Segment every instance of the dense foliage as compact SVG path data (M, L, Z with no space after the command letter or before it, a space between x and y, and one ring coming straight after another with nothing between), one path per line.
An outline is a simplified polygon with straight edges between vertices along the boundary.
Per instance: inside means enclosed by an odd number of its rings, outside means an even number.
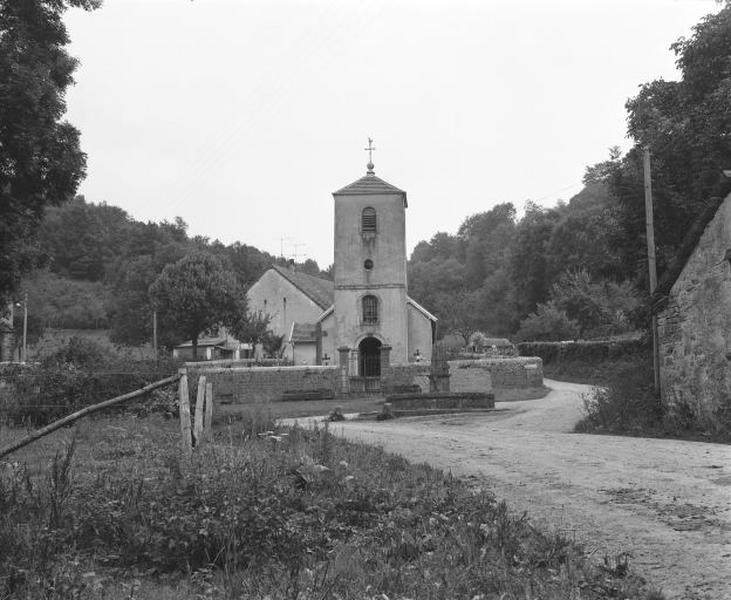
M166 267L191 254L205 252L220 261L224 269L232 275L234 284L244 288L256 281L271 264L285 261L250 246L238 243L227 245L201 237L189 237L186 222L177 217L172 222L144 223L133 219L122 209L104 204L87 203L82 195L60 206L48 209L39 231L39 250L48 266L31 272L22 282L20 291L28 293L29 325L34 338L46 327L85 329L108 328L112 342L134 346L151 341L153 311L149 289ZM171 346L187 337L180 329L162 322L157 326L160 346ZM300 271L319 276L326 276L314 260L307 260L297 266ZM16 327L21 328L21 311L16 311Z
M731 3L727 1L717 13L708 16L695 26L693 35L672 45L682 77L678 82L655 81L642 85L639 94L627 102L629 136L634 140L634 146L624 157L618 149L611 149L609 160L587 168L584 189L568 203L545 209L528 202L523 218L516 220L513 205L502 205L466 219L456 235L441 232L416 247L410 261L410 293L441 318L442 333L457 331L465 335L480 329L499 336L518 332L518 337L555 340L609 335L647 326L649 317L642 154L646 146L651 150L658 272L662 273L679 252L686 232L712 196L724 196L731 191L731 184L721 171L731 168Z
M135 597L171 597L165 582L175 582L175 598L455 598L552 599L647 598L638 580L621 565L595 568L579 548L558 534L541 534L522 516L513 514L489 493L424 465L412 465L375 447L349 443L324 431L278 430L263 418L234 423L218 437L219 444L199 449L183 479L180 470L176 426L153 419L98 420L83 429L76 446L78 455L93 453L93 460L72 461L73 450L56 456L44 481L33 480L21 463L0 470L0 542L7 552L0 554L0 592L1 596L100 598L133 597L123 586L136 574Z
M219 327L225 327L236 335L239 329L243 329L240 324L246 320L247 304L243 288L237 284L236 275L231 271L226 270L218 258L208 253L198 252L184 257L172 264L167 265L149 289L154 309L158 311L166 324L168 330L178 331L183 338L192 339L193 359L197 359L197 348L199 335L203 332Z
M46 207L59 204L73 197L85 171L85 156L79 147L79 131L62 119L66 110L65 91L72 83L77 61L67 53L66 48L70 41L61 14L70 6L92 9L99 5L99 0L1 0L0 5L0 304L6 301L16 289L21 276L36 263L38 256L35 234Z
M3 394L0 398L0 420L19 425L42 426L84 407L136 390L173 374L180 364L169 358L143 359L102 346L94 341L73 336L68 342L44 357L37 363L25 366L9 365L3 368L2 377L7 390L13 390L10 394ZM128 409L138 410L139 404L121 406L122 411ZM150 398L143 400L150 407ZM162 404L155 408L165 408Z
M513 204L502 204L466 219L455 236L440 231L430 242L421 242L415 248L409 263L409 290L413 297L439 315L442 334L458 331L465 337L480 329L494 335L516 335L524 339L571 339L614 334L629 330L634 326L633 317L639 305L637 293L620 268L617 253L610 243L610 233L618 226L615 214L617 206L606 185L594 182L566 203L559 203L555 208L543 208L529 202L522 218L518 220Z

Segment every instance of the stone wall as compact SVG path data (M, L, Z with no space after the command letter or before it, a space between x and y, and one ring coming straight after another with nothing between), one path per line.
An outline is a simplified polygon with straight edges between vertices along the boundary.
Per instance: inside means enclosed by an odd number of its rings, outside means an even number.
M206 375L208 381L213 382L215 395L219 402L239 404L272 402L281 400L286 392L328 390L340 395L340 369L336 366L248 366L249 361L186 362L190 391L193 398L199 375ZM507 389L540 387L542 383L542 362L540 358L521 357L516 358L450 361L450 390L456 392L490 392L496 389ZM383 376L384 391L389 392L403 390L407 387L417 385L422 392L429 392L429 362L390 366Z
M281 400L285 392L324 390L338 391L338 368L334 366L302 366L258 367L237 366L235 362L230 362L228 366L205 363L186 363L191 393L195 390L199 375L205 375L208 382L213 382L214 394L218 402L240 404L263 403Z
M731 420L731 369L728 364L731 357L731 267L724 257L731 244L731 195L725 200L708 226L678 279L671 289L666 308L658 316L658 334L660 345L661 388L664 403L673 411L684 413L689 409L700 424L713 430L720 424L719 419Z
M542 359L535 357L518 357L514 358L469 360L460 360L450 361L450 390L458 392L488 392L494 389L507 389L539 387L543 385L543 378Z
M405 365L396 365L390 367L384 381L386 390L393 391L404 390L407 386L418 385L422 392L430 392L429 376L430 368L430 363L421 362L423 363L412 363Z
M450 392L489 392L495 389L508 389L542 387L543 383L542 359L535 357L517 357L515 358L468 360L459 360L449 361L450 373ZM429 363L414 363L407 365L391 366L387 380L387 389L392 390L415 384L419 386L423 392L429 392Z

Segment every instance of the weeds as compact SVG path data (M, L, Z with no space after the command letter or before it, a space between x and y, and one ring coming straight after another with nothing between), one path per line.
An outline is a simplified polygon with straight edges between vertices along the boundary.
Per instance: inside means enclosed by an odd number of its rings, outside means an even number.
M591 590L608 582L625 597L641 598L638 581L624 572L621 577L590 565L579 548L561 537L542 535L529 524L525 515L513 515L505 504L427 465L414 465L378 449L333 437L328 430L276 429L263 415L230 423L218 443L199 448L185 479L175 472L177 445L174 427L157 429L128 421L87 432L96 457L105 456L91 469L89 460L81 461L74 439L52 462L48 475L33 482L21 466L6 466L0 477L0 508L12 507L0 513L0 542L11 551L0 554L0 596L101 598L99 573L119 587L134 573L145 587L156 577L188 579L188 597L223 598L255 597L286 598L505 598L604 598Z
M583 398L585 416L575 427L576 432L610 433L705 440L723 442L731 441L731 418L724 418L725 413L720 408L711 420L701 422L691 407L683 401L669 402L669 407L664 405L654 390L654 380L651 362L646 359L632 363L620 362L605 370L605 386L595 388Z

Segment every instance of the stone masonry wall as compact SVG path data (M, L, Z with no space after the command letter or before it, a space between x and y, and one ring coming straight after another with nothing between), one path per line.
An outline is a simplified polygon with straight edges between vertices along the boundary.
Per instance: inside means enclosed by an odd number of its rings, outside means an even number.
M727 249L731 248L731 195L725 200L708 226L680 276L670 291L668 303L664 311L658 315L658 334L660 345L661 384L664 403L672 410L683 411L689 409L702 425L714 429L718 424L719 418L731 419L731 369L728 364L731 357L731 267L724 257Z
M450 390L460 392L488 392L494 389L506 389L540 387L543 383L543 376L542 359L535 357L518 357L514 358L469 360L460 360L450 361Z
M518 357L514 358L469 360L459 360L449 361L450 373L450 392L489 392L495 389L507 389L539 387L543 385L543 376L542 359L535 357ZM429 392L429 363L392 366L389 370L387 387L390 389L411 384L417 384L423 392Z
M335 366L281 366L259 367L246 366L245 361L214 361L186 363L190 391L193 396L200 375L206 375L207 381L213 383L215 396L219 402L236 404L263 403L281 400L285 392L320 390L332 390L337 396L340 392L339 383L339 368ZM542 363L541 358L527 357L514 358L450 361L450 390L454 392L489 392L495 389L505 389L539 387L543 384ZM429 392L429 363L413 363L405 365L392 365L384 375L385 390L394 390L400 387L417 384L422 392Z
M332 366L240 367L234 361L229 368L220 364L210 365L203 363L186 363L191 391L196 387L199 375L205 375L208 383L212 381L217 402L240 404L263 403L281 400L285 391L333 390L337 393L339 368Z
M385 386L387 390L396 391L410 385L418 385L422 392L430 392L430 386L429 379L430 365L427 361L419 363L412 363L404 365L395 365L390 367L385 378Z

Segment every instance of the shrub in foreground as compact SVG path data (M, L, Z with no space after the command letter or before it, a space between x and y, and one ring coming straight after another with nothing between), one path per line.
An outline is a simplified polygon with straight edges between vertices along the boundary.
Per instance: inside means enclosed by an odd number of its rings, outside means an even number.
M129 425L112 429L116 438L94 438L96 467L72 473L69 453L57 457L44 483L33 481L21 467L3 471L0 492L0 540L13 552L0 555L0 597L64 597L53 590L74 589L78 598L101 598L93 584L96 575L84 584L83 575L91 571L113 580L132 570L147 577L165 575L182 577L192 572L191 584L205 586L206 597L337 598L527 598L578 598L641 597L639 582L627 573L600 571L590 565L579 548L560 537L537 533L524 516L514 515L490 494L424 465L412 465L379 449L334 438L327 431L273 430L253 434L250 427L243 431L233 424L215 444L198 450L189 472L183 478L177 466L174 431L143 437Z

